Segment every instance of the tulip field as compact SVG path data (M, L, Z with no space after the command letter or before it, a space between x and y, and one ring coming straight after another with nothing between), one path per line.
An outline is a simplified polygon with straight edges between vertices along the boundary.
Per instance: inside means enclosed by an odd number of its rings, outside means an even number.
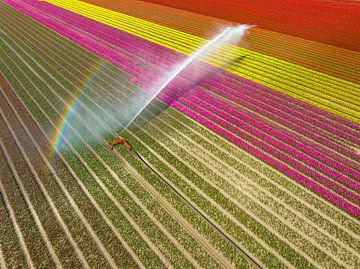
M360 268L360 52L328 44L330 34L323 33L323 43L296 36L287 35L259 27L251 29L239 44L227 44L204 54L169 83L122 134L140 155L142 161L124 147L116 146L112 152L107 145L121 130L118 118L130 105L137 93L149 92L154 82L174 66L188 57L216 33L215 25L233 25L226 20L140 1L118 0L105 1L51 0L2 0L0 6L0 268ZM250 16L244 23L253 23Z

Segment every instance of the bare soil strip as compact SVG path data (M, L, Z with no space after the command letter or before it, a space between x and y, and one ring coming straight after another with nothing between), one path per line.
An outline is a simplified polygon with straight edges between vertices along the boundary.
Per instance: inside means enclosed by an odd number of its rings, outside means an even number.
M37 261L33 262L32 257L35 257L34 251L40 247L35 247L35 244L39 242L38 238L40 235L34 238L31 237L37 232L32 228L28 227L34 227L36 223L30 223L32 219L29 219L28 212L26 214L23 203L24 202L20 193L18 194L17 186L7 181L15 181L11 172L10 166L4 172L8 171L11 173L0 174L0 191L7 211L20 243L22 251L25 257L27 265L31 268L40 267ZM4 154L4 149L0 147L1 153L0 159L1 163L7 164L6 158ZM29 234L29 230L27 229L32 229L30 237ZM17 199L15 205L13 199ZM45 243L42 242L39 244L43 245ZM28 223L24 224L25 220ZM10 184L10 190L8 188Z
M0 268L3 269L7 269L7 267L3 254L2 248L2 244L0 244Z

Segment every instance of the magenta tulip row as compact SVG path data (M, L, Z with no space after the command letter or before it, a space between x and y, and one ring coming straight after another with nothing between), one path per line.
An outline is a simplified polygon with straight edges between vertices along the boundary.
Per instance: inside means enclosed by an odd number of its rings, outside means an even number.
M285 103L290 100L293 105L287 103L287 109L292 109L285 124L293 123L294 114L299 108L296 101L284 96L246 80L240 81L236 76L237 84L231 83L235 81L234 75L219 71L220 75L202 78L199 83L226 98L236 101L236 105L206 92L199 87L191 87L191 91L186 92L185 78L191 78L191 69L182 74L182 82L175 81L160 97L193 118L198 120L212 129L273 166L280 167L282 171L327 199L342 207L352 214L358 216L359 212L355 214L356 208L340 197L303 175L304 174L319 181L327 187L346 197L354 203L360 204L359 196L321 174L324 173L353 189L359 191L359 184L349 177L359 178L354 163L317 144L300 143L300 139L293 133L285 133L280 125L269 127L269 121L250 111L246 113L242 106L246 106L251 110L261 105L266 107L271 113L280 116L287 113L281 112L282 108L268 98L264 94L273 94L282 101L281 106L285 107ZM34 18L120 67L134 76L133 81L138 83L142 86L151 82L161 73L162 68L155 65L156 60L162 60L162 66L170 66L182 56L172 52L167 53L166 49L109 27L47 4L43 10L47 13L41 15L37 10L28 8L18 7ZM150 72L136 66L136 59L133 55L144 57L146 64L150 65ZM68 18L66 22L75 24L72 28L66 27L60 21L56 21L53 17L69 16L73 14L75 18ZM308 122L311 114L300 114L302 120ZM256 101L254 105L249 106L245 99ZM317 168L321 173L310 168L302 162ZM346 148L342 148L342 153L352 154ZM313 132L305 131L304 135L311 136ZM202 64L201 69L210 69L206 65ZM327 144L335 142L323 138ZM316 122L326 125L326 129L333 128L322 122ZM244 139L255 145L251 146ZM305 153L315 156L316 158L308 156ZM350 136L355 142L356 137ZM147 50L152 44L152 50ZM181 98L174 102L174 98ZM106 31L101 27L107 27ZM15 5L13 1L8 1ZM109 44L117 45L113 47ZM279 159L274 159L271 155Z

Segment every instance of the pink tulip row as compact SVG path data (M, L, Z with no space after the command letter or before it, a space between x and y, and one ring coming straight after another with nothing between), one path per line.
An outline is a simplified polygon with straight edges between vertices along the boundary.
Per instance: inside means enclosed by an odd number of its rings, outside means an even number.
M316 171L308 168L305 164L296 161L294 157L313 166L327 174L336 173L340 182L356 190L360 190L358 184L349 178L322 163L328 163L342 169L348 174L355 177L359 175L353 169L331 159L324 155L320 155L320 162L287 145L293 144L302 151L319 155L318 151L312 149L308 146L298 142L295 138L281 133L281 129L276 130L253 118L256 114L249 116L244 113L239 113L243 109L239 105L232 107L226 102L222 102L213 97L208 93L198 88L185 95L181 99L182 91L187 87L179 82L168 87L164 93L160 95L163 100L169 102L175 107L180 107L183 112L197 119L200 113L202 120L206 116L206 126L219 133L228 138L236 135L237 144L257 156L266 156L266 163L282 167L281 171L293 171L286 174L299 175L295 179L301 182L307 182L302 179L297 170L301 171L308 176L316 179L354 202L359 204L359 197L336 183L326 178ZM80 25L73 28L64 27L61 22L57 22L51 17L63 10L49 5L46 9L48 16L39 16L36 10L25 10L31 17L36 17L38 21L50 27L120 67L134 76L133 81L138 83L142 86L151 82L161 70L153 62L151 66L153 73L138 67L129 53L143 56L147 59L166 59L163 63L171 65L171 61L175 62L182 56L170 52L166 55L167 50L154 44L145 44L154 46L151 54L143 47L144 41L110 27L113 31L121 33L121 38L113 40L107 34L111 31L102 31L101 24L96 22L89 28L86 23L82 23L82 30L92 34L90 36L74 29ZM259 94L256 98L251 93L255 91L260 91L269 94L275 94L270 90L246 80L238 81L229 85L229 81L235 77L222 71L220 76L206 78L199 83L222 95L231 94L226 97L236 96L238 101L244 98L250 98L264 105L272 101L264 97L259 98ZM332 197L332 201L338 205L346 205L347 211L354 211L344 199L338 200ZM322 191L318 193L325 197L330 197L326 188L320 187ZM183 73L181 77L188 78L191 74L190 70ZM253 143L256 147L251 146L237 136L244 138ZM116 44L120 48L111 48L110 43ZM274 106L271 111L282 111ZM225 130L214 124L215 122L227 129ZM259 147L263 150L262 154L258 155ZM269 156L270 154L278 158L281 162ZM276 94L279 99L284 99L282 95ZM294 105L299 101L290 99ZM284 164L291 164L295 170ZM292 114L297 110L292 106ZM98 36L101 40L97 40L93 37ZM205 65L201 65L204 69L209 68ZM314 186L321 186L313 181ZM195 116L193 111L196 111L198 116ZM48 7L56 10L50 11ZM193 110L183 109L187 107ZM277 150L281 148L284 152ZM236 90L231 90L229 86ZM177 102L173 100L179 98ZM220 115L223 119L216 116ZM283 164L279 166L278 162Z

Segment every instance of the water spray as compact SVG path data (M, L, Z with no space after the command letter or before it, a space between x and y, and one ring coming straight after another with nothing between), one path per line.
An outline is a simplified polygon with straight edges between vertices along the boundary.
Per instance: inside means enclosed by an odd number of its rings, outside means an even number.
M152 97L148 99L144 105L126 125L120 133L121 135L133 122L144 110L157 95L179 75L183 71L194 61L203 54L209 50L211 50L214 45L219 42L224 43L222 42L230 43L237 42L240 38L246 34L247 30L255 26L247 25L242 25L235 27L227 27L224 29L216 36L199 49L192 54L187 58L180 64L176 66L173 70L168 73L157 88ZM131 152L138 154L133 148L130 143L120 136L119 136L109 143L112 151L114 146L120 144L124 146Z

